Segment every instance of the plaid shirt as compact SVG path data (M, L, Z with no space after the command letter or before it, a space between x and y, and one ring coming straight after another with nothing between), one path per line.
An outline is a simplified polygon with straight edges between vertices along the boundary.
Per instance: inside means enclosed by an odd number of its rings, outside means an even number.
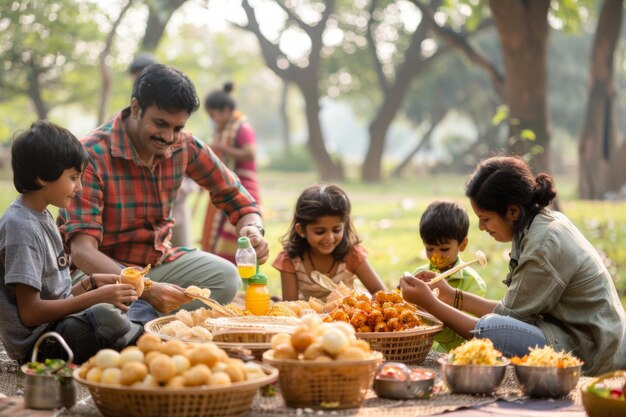
M125 130L124 119L131 113L128 107L110 121L81 140L90 154L91 160L83 173L83 191L75 197L67 210L60 210L58 223L66 245L75 234L86 234L98 239L100 251L120 263L126 265L158 265L163 262L171 262L192 249L184 248L173 248L170 242L171 231L174 221L171 214L172 206L185 174L210 192L211 202L228 213L230 222L234 225L244 214L259 213L256 202L244 188L235 174L228 170L209 148L189 133L181 132L177 143L169 147L161 156L155 155L152 170L141 161Z

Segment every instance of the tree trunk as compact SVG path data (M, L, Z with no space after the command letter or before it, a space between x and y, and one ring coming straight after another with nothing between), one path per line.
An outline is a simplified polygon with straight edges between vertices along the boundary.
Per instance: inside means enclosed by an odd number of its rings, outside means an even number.
M288 112L288 99L289 83L285 80L283 80L283 86L281 94L281 99L279 109L280 116L282 128L282 135L284 150L284 155L291 156L291 139L290 134L291 130L290 123L290 118Z
M509 108L509 123L511 138L508 149L512 153L531 156L530 164L537 171L549 172L549 151L550 139L549 118L547 110L547 81L546 54L549 29L547 16L550 0L535 0L531 1L517 0L502 1L490 0L489 4L497 28L504 60L505 76L504 98ZM525 130L531 130L536 136L536 141L524 140L521 136ZM536 146L543 148L542 152L536 153Z
M42 96L42 92L39 77L40 71L32 59L27 62L28 70L27 76L28 82L28 95L32 101L37 113L38 120L47 120L48 118L49 107L45 102Z
M392 172L391 177L400 177L402 172L406 166L410 163L413 158L430 140L435 129L443 119L448 112L445 110L441 110L437 113L431 117L431 124L428 130L422 137L417 144L413 149L405 158Z
M112 26L108 34L105 42L105 46L99 56L99 63L102 82L102 90L99 104L97 124L99 127L104 121L110 100L111 88L111 75L106 61L110 53L111 48L115 38L115 33L125 14L132 5L134 0L128 0L127 4L122 9L118 17Z
M616 148L616 136L614 119L616 94L613 73L613 65L614 55L620 32L622 15L623 0L605 0L599 17L593 46L590 70L590 88L584 124L579 141L579 196L584 199L601 199L607 191L616 190L623 184L623 161L619 163L619 153Z
M338 162L333 161L326 149L322 132L320 120L319 116L320 112L320 108L316 82L308 85L299 84L305 103L305 111L308 128L309 136L307 143L313 158L317 166L320 178L325 181L330 181L332 180L341 181L345 179L342 165Z
M376 182L381 180L381 167L387 132L397 113L415 75L427 66L429 61L420 61L421 44L428 31L428 24L423 20L417 28L411 37L411 41L404 55L404 62L397 72L395 80L392 86L383 90L384 98L368 128L369 134L369 145L363 165L361 176L364 182Z
M160 0L147 1L147 3L149 10L149 15L147 21L145 34L142 40L140 49L144 51L155 51L163 35L168 22L175 11L187 1L185 0L168 0L164 1Z

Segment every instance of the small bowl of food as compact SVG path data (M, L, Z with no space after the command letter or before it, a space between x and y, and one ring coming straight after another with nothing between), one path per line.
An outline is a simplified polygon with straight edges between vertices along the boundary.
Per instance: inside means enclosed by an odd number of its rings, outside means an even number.
M594 379L581 389L581 395L584 408L589 417L617 417L626 416L626 370L617 370L600 376Z
M517 380L523 392L530 397L541 398L556 398L566 396L576 387L581 374L582 361L570 354L563 351L557 352L549 345L542 348L531 348L529 353L521 358L515 357L511 359Z
M435 376L435 372L421 367L410 368L403 364L398 362L386 362L379 366L376 372L373 385L374 390L378 397L393 399L426 399L432 396L434 382Z
M464 394L490 394L500 386L505 376L506 367L510 363L493 345L489 339L472 339L450 351L448 355L439 359L441 366L441 378L453 393Z

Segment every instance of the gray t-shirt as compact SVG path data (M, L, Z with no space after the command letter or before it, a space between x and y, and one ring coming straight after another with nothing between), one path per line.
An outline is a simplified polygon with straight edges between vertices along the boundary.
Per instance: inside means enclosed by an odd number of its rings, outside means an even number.
M514 240L511 254L512 270L505 283L510 286L501 302L496 306L494 313L510 316L536 325L543 331L548 343L557 349L571 352L584 361L583 371L589 375L596 375L609 371L626 367L626 315L611 277L596 250L564 214L544 209L535 218L520 240Z
M0 219L0 317L0 336L9 356L16 360L24 359L47 326L41 325L33 328L24 326L19 317L15 294L15 283L27 285L39 290L41 299L48 300L67 298L71 296L71 280L69 270L69 257L65 253L59 232L51 214L48 210L42 213L28 208L18 197L7 209Z

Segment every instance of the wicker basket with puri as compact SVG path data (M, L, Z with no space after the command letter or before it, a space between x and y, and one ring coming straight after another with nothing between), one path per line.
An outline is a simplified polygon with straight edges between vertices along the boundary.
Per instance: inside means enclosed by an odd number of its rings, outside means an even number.
M162 417L243 416L247 414L258 389L276 380L278 372L273 368L253 363L247 363L226 357L226 353L210 342L202 344L188 344L174 340L163 343L154 335L144 335L138 341L138 347L127 347L119 353L109 349L101 350L73 374L74 378L88 388L100 412L108 417L127 416L131 417L150 416Z
M291 334L277 334L272 339L272 349L264 353L263 361L279 369L279 381L280 391L287 406L296 408L335 409L358 407L362 402L376 370L382 359L380 352L371 351L368 343L355 337L353 328L348 324L339 322L329 323L322 323L320 317L312 315L303 317L303 324Z
M263 353L270 349L270 341L272 336L280 332L291 332L297 326L293 323L298 319L283 317L253 316L242 316L238 317L225 317L214 319L208 318L204 320L202 326L212 332L212 340L219 347L227 351L241 349L241 348L249 350L256 360L261 361ZM156 335L164 340L199 341L167 334L165 331L166 327L178 319L179 313L175 316L166 316L155 319L147 323L144 327L146 333Z

